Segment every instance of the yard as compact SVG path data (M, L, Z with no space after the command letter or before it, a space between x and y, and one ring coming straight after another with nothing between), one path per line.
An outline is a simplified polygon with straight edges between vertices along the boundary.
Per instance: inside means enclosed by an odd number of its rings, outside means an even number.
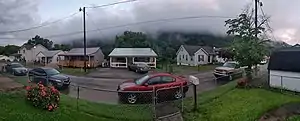
M117 105L112 105L96 103L81 100L78 102L79 108L78 110L76 104L76 99L74 99L64 95L61 96L61 100L59 109L53 112L50 112L34 108L34 107L26 103L24 93L25 92L19 91L18 92L0 93L0 120L13 121L52 121L56 120L65 121L72 121L70 120L81 121L85 120L92 121L114 121L118 120L127 121L151 121L151 113L146 109L150 109L146 105L141 106Z
M190 101L186 102L187 107L186 108L186 113L184 113L184 119L190 121L197 120L230 121L250 121L257 120L264 114L268 111L272 109L277 108L284 104L295 102L300 102L300 97L288 93L284 94L279 93L262 89L239 89L235 88L235 81L225 85L218 88L218 89L201 94L198 98L199 99L198 104L198 112L191 112L192 106L187 104L192 104ZM292 121L296 121L300 117L296 117L291 119Z

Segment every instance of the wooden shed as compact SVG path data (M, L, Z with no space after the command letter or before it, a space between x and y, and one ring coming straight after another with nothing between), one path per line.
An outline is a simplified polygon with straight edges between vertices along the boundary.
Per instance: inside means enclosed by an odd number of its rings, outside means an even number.
M300 92L300 48L298 47L290 47L292 48L287 48L283 49L273 52L270 58L268 67L269 73L269 83L270 87L285 89L289 90L294 91Z

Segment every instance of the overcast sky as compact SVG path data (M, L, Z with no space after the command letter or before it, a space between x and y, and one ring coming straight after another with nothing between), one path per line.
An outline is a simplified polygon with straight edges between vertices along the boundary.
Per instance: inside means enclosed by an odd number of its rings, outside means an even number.
M82 30L82 13L79 13L65 20L42 28L16 33L1 34L1 32L13 30L22 29L39 25L43 23L51 22L65 17L79 11L79 8L83 6L92 6L116 2L121 0L0 0L0 9L2 9L0 13L0 41L0 45L13 44L21 45L30 38L36 35L40 35L43 37L75 32ZM135 2L117 5L103 8L87 9L87 29L92 30L105 28L113 26L137 22L161 19L174 18L192 16L221 16L236 17L252 0L139 0ZM154 33L160 31L183 31L200 32L207 31L212 33L225 35L226 28L224 25L225 18L202 18L200 19L178 20L177 21L161 22L122 27L93 32L89 32L87 36L89 38L113 37L118 34L126 30L149 32ZM261 0L263 3L264 12L271 17L270 24L273 29L273 33L277 40L281 40L291 44L300 43L299 39L300 35L299 26L300 28L300 15L298 14L300 2L299 0L289 0L288 2L285 0ZM73 35L60 37L49 37L55 43L59 43L66 40L82 38L83 34L77 34ZM10 39L2 39L4 38L12 38Z

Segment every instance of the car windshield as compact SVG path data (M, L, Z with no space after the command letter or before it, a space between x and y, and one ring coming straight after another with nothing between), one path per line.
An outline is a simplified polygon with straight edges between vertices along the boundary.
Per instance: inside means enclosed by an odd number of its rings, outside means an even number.
M236 63L226 63L222 66L226 67L235 68L236 67Z
M141 63L137 64L139 67L147 67L149 66L145 63Z
M45 72L49 75L55 75L61 73L55 69L45 69Z
M11 64L11 68L16 68L23 67L23 65L19 64Z
M135 81L136 84L139 85L143 84L143 83L149 79L149 75L145 75L147 76L144 76L136 80Z

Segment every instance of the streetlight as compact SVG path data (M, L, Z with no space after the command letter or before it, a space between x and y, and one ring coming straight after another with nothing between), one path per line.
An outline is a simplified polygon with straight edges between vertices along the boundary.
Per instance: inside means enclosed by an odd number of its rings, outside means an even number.
M34 46L33 49L33 56L34 58L33 63L33 68L35 64L36 55L35 52L36 46Z

